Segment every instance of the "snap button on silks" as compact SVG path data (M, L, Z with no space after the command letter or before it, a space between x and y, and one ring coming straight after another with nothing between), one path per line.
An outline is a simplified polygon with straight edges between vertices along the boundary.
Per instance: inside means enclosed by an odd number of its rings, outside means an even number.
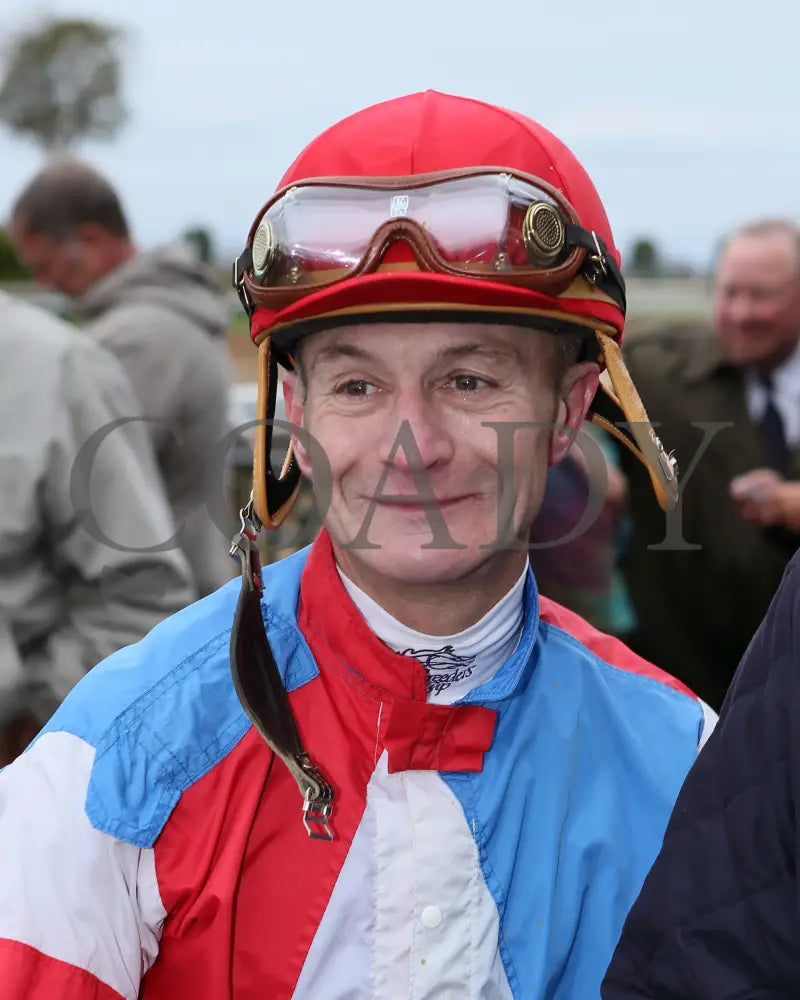
M428 906L421 912L421 921L424 926L431 929L438 927L441 924L443 917L441 910L435 906Z

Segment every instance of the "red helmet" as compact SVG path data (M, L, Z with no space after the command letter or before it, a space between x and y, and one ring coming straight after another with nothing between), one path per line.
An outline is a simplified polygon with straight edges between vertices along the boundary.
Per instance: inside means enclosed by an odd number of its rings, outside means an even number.
M672 506L677 496L676 468L653 432L618 351L625 320L625 288L609 222L596 189L579 161L557 137L526 116L475 100L428 91L374 105L344 119L311 141L286 172L275 194L256 216L243 252L234 265L234 283L250 318L251 337L261 350L259 420L273 418L277 361L291 367L293 346L303 335L352 320L457 318L507 322L586 336L613 383L614 392L597 394L593 416L646 462L661 506ZM272 427L259 427L254 474L254 507L261 521L277 526L288 511L297 486L298 472L288 455L281 478L273 476L268 459ZM612 425L621 416L632 424L630 434Z

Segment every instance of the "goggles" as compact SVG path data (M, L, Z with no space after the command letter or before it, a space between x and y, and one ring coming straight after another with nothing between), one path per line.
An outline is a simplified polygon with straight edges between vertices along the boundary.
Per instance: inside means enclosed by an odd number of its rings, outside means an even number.
M573 208L558 190L534 176L501 168L485 167L390 178L312 178L284 187L265 205L251 229L245 250L234 263L234 284L249 314L257 304L279 310L312 292L356 276L382 270L418 269L447 275L484 279L554 295L562 294L579 275L603 290L625 312L624 280L599 236L583 227ZM397 240L405 240L413 252L414 262L383 262L386 249Z

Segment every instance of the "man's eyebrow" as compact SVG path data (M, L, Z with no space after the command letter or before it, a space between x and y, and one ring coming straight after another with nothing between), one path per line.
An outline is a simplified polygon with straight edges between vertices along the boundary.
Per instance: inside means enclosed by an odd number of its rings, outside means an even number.
M331 363L342 359L349 360L357 360L366 361L373 360L373 355L364 349L348 343L337 343L323 347L313 356L312 367L313 368L320 364Z
M512 344L500 344L493 342L476 341L456 345L442 349L438 354L438 359L447 362L460 360L466 357L475 355L494 360L509 361L520 365L523 360L522 354Z

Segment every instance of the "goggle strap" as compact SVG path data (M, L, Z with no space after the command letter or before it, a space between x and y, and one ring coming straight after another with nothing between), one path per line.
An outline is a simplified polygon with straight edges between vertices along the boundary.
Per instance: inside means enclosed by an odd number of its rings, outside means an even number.
M608 251L602 238L580 226L568 222L565 228L565 240L568 245L581 247L587 251L587 257L583 267L584 275L591 283L596 284L605 292L611 296L622 311L626 312L626 299L624 278L612 255Z
M247 315L251 317L255 309L255 305L252 301L245 287L244 282L245 271L252 270L252 247L246 246L238 257L234 259L233 270L233 286L237 293L241 304Z

